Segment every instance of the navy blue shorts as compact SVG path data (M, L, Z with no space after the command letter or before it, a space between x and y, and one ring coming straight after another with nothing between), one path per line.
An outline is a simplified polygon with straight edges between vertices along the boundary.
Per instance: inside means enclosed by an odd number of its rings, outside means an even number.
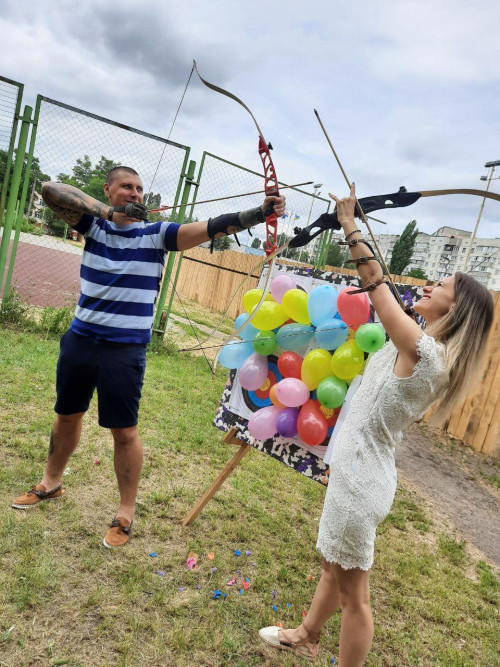
M68 415L87 411L95 389L97 388L99 425L106 428L125 428L137 425L139 407L146 363L146 345L111 342L77 334L69 329L61 338L56 380L57 399L54 409L57 414Z

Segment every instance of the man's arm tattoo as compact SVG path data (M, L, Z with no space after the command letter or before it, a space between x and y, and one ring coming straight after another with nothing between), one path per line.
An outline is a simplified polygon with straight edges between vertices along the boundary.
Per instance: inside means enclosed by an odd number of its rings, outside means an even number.
M42 196L47 206L72 227L76 225L85 213L95 217L106 218L109 210L109 206L91 197L80 190L72 186L64 184L51 182L45 182L42 187Z

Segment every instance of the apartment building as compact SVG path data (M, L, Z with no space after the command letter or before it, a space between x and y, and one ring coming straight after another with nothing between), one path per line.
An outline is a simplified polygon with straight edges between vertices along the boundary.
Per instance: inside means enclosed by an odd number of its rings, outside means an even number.
M416 239L412 260L406 271L419 268L432 280L438 280L450 275L457 271L467 272L491 289L500 289L500 238L479 238L471 239L471 232L450 227L442 227L431 234L420 232ZM375 236L381 252L386 262L390 262L394 245L398 239L398 235L390 234L380 234Z

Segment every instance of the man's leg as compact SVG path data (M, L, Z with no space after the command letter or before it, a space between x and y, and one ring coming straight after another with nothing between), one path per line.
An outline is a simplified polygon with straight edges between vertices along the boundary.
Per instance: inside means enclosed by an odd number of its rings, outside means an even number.
M58 487L61 483L64 470L71 455L78 445L82 428L82 423L84 412L68 415L57 415L53 427L50 438L48 458L41 484L44 485L47 492Z
M126 519L131 523L134 517L135 509L135 503L143 460L143 448L138 434L137 425L132 427L117 429L111 429L114 441L114 466L120 494L120 504L117 515Z

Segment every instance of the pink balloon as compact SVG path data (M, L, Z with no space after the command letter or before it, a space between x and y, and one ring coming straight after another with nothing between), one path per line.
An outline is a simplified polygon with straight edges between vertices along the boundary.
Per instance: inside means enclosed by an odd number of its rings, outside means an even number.
M274 278L271 283L271 294L275 301L280 304L282 303L283 296L288 290L296 288L296 284L292 277L288 275L284 274L283 275L279 275Z
M268 374L268 362L267 357L254 352L244 361L239 370L239 380L242 387L247 390L254 391L260 388L264 383Z
M257 410L250 418L248 424L248 430L253 437L259 440L265 440L271 437L277 433L277 428L276 424L278 416L283 410L283 409L273 405Z
M298 407L304 404L310 397L309 389L303 381L296 378L289 377L282 380L275 385L276 396L282 404L288 407Z
M342 319L348 326L353 327L369 322L370 310L370 302L366 293L354 294L350 294L350 292L357 290L357 287L352 286L343 288L340 292L337 299L337 304L338 312Z

